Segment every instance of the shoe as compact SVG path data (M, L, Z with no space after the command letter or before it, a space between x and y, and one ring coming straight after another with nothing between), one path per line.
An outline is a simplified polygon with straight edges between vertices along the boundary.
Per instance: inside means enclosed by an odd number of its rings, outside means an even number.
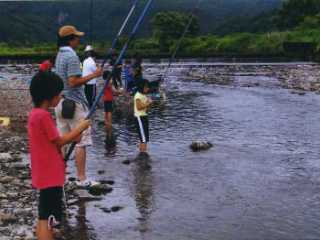
M81 181L76 181L77 188L78 187L83 188L91 188L89 187L100 185L100 183L95 181L86 179L87 180Z

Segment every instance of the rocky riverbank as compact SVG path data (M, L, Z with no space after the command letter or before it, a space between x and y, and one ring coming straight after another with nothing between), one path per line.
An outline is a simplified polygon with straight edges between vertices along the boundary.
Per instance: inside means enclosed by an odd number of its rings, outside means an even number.
M316 64L278 64L268 65L256 64L258 65L250 64L236 65L230 64L232 65L221 65L199 68L192 68L185 71L186 80L191 79L219 85L238 85L237 78L264 77L278 80L280 87L297 90L306 91L320 91L320 65ZM259 86L261 83L248 84L243 80L241 86L248 87Z
M6 130L0 128L0 215L0 240L31 240L36 239L34 234L37 215L37 194L36 190L32 189L31 184L30 167L27 155L28 150L26 134ZM88 190L78 189L74 183L75 178L69 177L65 187L66 195L66 217L63 221L67 222L74 217L74 213L78 208L78 204L88 201L94 201L101 200L102 196L112 191L113 181L102 180L100 185ZM66 239L70 239L68 231L69 226L63 223L62 236ZM118 206L113 206L109 212L114 212L118 211L122 208ZM107 211L105 208L101 210Z

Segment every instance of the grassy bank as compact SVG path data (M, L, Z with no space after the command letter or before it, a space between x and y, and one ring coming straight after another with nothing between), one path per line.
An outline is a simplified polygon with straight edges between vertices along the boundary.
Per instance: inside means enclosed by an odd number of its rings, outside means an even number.
M311 43L315 45L314 56L318 55L320 51L320 29L297 29L292 31L263 33L258 34L250 33L237 33L221 37L213 35L202 36L184 39L178 54L181 57L226 57L230 56L243 57L255 57L278 56L293 56L302 54L294 51L290 52L285 51L284 47L284 43L289 42L298 42ZM4 43L0 43L0 58L34 58L41 59L56 54L56 47L54 43L41 44L35 45L21 46L15 45L15 46ZM177 40L170 40L168 45L169 47L164 52L160 42L153 38L145 38L143 39L137 39L131 46L128 52L128 56L138 53L146 57L155 58L168 57L175 46ZM110 42L100 42L94 44L100 56L102 56L110 45ZM81 53L83 47L78 51Z

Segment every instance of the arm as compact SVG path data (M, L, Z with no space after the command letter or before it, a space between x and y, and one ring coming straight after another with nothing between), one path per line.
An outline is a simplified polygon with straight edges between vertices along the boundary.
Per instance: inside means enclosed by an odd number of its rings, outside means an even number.
M96 66L95 62L91 63L88 63L90 68L95 67L95 69L92 74L87 75L89 76L82 77L78 77L81 75L81 71L79 67L80 66L80 62L78 57L76 56L72 56L67 64L67 71L68 79L68 83L70 86L71 87L78 87L83 85L89 81L95 78L101 77L103 72L101 68Z
M145 103L141 103L143 102L139 99L136 100L137 109L140 111L143 111L141 110L147 109L151 106L152 102L153 101L149 101Z
M89 128L90 124L90 121L88 120L83 120L76 128L67 133L53 141L59 148L63 147L63 146L72 142L76 141L79 136L81 136L81 133L88 128Z
M71 88L72 87L76 87L84 85L84 84L93 79L102 76L102 69L100 68L98 68L95 73L93 73L85 77L82 77L72 76L68 78L68 82Z

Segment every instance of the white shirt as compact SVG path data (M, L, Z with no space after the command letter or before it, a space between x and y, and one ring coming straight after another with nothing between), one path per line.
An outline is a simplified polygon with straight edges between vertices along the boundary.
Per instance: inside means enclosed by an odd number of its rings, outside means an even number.
M82 77L85 77L93 73L97 70L97 66L93 58L91 57L89 57L85 59L83 63ZM93 84L91 85L97 84L97 79L95 78L86 83L89 84Z

